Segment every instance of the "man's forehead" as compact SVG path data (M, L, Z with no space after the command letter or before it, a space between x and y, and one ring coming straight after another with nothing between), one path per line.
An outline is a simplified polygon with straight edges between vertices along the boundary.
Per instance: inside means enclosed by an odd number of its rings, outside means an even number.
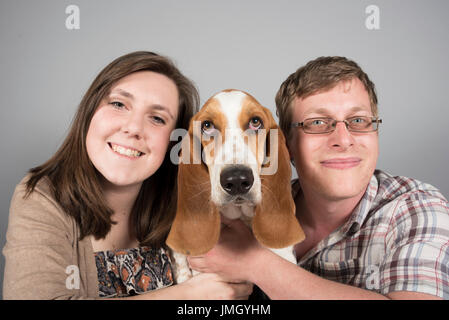
M326 107L320 107L312 108L308 109L301 114L306 118L310 116L315 116L319 117L324 116L332 117L336 113L344 112L344 113L349 115L359 113L370 113L370 107L368 106L361 105L357 105L352 107L346 108L339 108L339 106L335 106L334 108ZM359 114L362 115L370 115L368 114Z
M345 81L340 82L335 86L327 90L323 90L307 96L305 97L296 97L293 101L293 117L304 117L313 114L321 115L325 116L343 112L345 113L364 112L371 113L371 107L368 93L360 80L356 79L355 81Z

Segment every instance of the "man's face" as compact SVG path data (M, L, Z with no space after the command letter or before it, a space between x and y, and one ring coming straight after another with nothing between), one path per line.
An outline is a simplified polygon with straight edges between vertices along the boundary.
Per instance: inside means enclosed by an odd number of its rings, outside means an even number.
M289 149L291 156L294 160L302 188L304 192L331 201L341 200L359 196L364 193L376 166L378 155L378 132L358 133L348 131L344 122L338 122L334 131L330 133L320 134L307 134L300 128L294 128L289 143ZM369 96L361 81L356 78L352 80L340 82L332 89L309 96L303 99L297 98L293 101L293 113L292 122L301 122L308 118L327 117L341 121L353 116L374 116L371 110Z

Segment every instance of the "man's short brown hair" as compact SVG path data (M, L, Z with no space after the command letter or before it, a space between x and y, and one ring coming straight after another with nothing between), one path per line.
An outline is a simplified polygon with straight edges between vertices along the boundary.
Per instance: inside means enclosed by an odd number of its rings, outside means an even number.
M331 57L320 57L307 63L289 76L282 84L276 96L276 102L277 114L279 118L280 126L285 136L290 139L290 127L292 119L292 105L295 98L305 98L310 95L329 90L336 86L340 82L358 78L364 85L368 93L370 99L371 109L374 117L378 115L377 104L377 97L374 83L370 81L368 76L355 62L344 57L335 56Z

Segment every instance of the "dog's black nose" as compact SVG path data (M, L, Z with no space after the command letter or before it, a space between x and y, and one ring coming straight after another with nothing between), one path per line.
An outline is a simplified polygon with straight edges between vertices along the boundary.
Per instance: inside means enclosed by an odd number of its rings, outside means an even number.
M253 174L251 169L244 166L233 166L222 170L220 177L220 181L221 185L226 192L231 195L245 194L249 191L253 184L254 180Z

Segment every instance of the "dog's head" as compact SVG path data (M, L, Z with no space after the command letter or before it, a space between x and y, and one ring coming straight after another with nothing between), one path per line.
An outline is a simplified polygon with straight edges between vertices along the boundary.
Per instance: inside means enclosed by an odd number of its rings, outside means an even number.
M288 152L285 143L285 138L273 118L270 111L262 106L249 94L236 90L224 90L211 97L191 121L188 134L183 139L181 159L178 174L178 196L177 213L166 243L174 250L187 255L198 255L209 251L218 240L220 229L220 221L219 210L229 218L236 219L242 213L252 218L252 227L254 235L261 244L271 248L282 248L304 240L304 234L295 216L295 206L291 194L291 171ZM239 205L243 210L232 210Z

